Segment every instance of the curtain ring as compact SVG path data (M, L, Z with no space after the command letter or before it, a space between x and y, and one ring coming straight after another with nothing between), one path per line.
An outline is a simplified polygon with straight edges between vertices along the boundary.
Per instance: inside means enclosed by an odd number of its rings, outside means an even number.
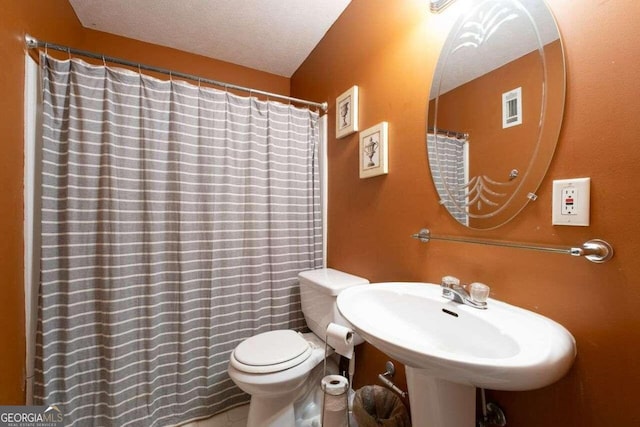
M45 54L44 63L44 68L47 70L49 70L50 57L49 58L48 51L48 43L45 42L44 47L44 56Z
M170 82L173 82L172 76L172 72L170 71L169 70Z
M200 91L201 88L201 79L202 78L198 77L198 87Z
M69 59L71 62L72 57L71 56L71 51L69 46L67 49Z
M103 66L106 68L107 67L106 62L105 56L103 55L102 54Z

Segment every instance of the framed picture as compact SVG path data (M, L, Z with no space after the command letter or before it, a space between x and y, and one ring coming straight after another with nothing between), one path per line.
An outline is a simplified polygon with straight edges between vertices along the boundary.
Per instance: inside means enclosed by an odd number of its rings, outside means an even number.
M359 174L360 178L367 178L388 173L388 122L382 122L361 132L360 131L359 154Z
M358 131L358 86L353 86L342 94L336 99L336 138L342 138L355 132Z

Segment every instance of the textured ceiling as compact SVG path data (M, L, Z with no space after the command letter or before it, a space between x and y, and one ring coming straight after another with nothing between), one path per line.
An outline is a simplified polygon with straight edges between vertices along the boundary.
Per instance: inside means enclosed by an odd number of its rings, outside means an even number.
M101 31L194 53L287 77L292 75L352 0L69 0L83 26Z

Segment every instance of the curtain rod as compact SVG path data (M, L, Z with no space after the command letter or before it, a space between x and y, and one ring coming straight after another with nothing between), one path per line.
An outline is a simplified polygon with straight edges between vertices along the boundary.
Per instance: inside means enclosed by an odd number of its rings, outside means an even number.
M256 94L263 95L269 98L275 98L314 107L320 108L326 113L328 109L328 103L324 102L320 103L259 90L219 81L158 67L146 65L126 60L77 49L66 46L41 41L29 35L25 35L25 42L28 49L40 48L51 49L100 60L155 72L171 76L179 77L194 81L197 81L229 89L247 92L251 94Z
M445 134L448 136L452 135L456 137L457 138L467 138L469 137L469 133L467 133L455 131L443 129L435 129L432 127L430 127L426 130L429 132L434 132Z

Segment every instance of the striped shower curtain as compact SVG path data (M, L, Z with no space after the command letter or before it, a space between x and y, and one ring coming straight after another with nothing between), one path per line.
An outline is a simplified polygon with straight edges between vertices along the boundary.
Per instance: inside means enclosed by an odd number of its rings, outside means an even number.
M318 113L274 102L264 102L178 81L162 81L128 70L90 65L78 59L59 61L42 54L43 128L41 278L39 298L34 395L36 404L56 405L65 417L65 426L168 426L203 417L249 401L225 374L230 352L242 340L257 333L280 328L302 329L297 273L322 266L322 237L318 163Z
M432 174L433 181L440 198L440 202L455 219L463 224L468 224L467 201L468 170L469 166L465 154L466 138L460 139L439 134L428 133L427 138L427 147L429 163Z

